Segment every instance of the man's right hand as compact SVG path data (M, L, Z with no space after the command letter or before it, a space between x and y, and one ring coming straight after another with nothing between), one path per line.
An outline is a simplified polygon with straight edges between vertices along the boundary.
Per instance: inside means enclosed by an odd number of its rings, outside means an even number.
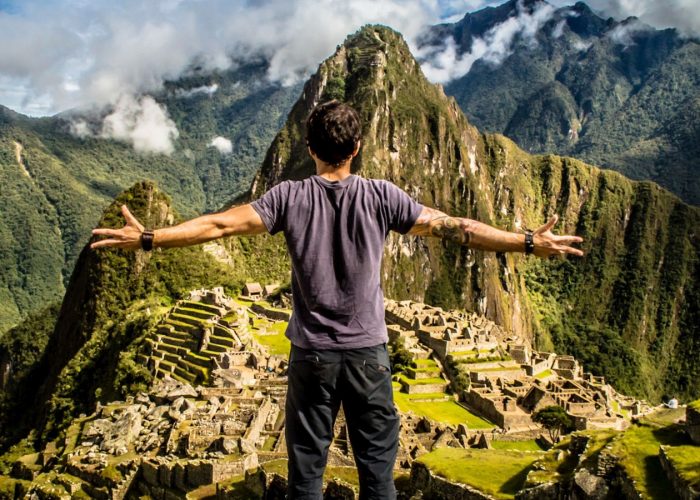
M121 205L121 211L126 221L125 226L119 230L104 228L98 228L93 230L92 235L105 236L109 238L99 240L94 242L90 245L92 249L104 247L110 247L134 250L141 248L141 235L144 231L144 227L131 213L126 205Z

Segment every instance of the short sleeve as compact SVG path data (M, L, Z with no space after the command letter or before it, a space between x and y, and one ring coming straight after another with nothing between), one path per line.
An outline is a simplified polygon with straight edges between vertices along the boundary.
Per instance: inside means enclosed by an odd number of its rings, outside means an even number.
M412 198L404 191L391 182L383 181L383 190L385 209L389 229L405 235L414 226L416 221L422 212L423 206Z
M286 210L289 194L290 184L288 180L275 186L266 192L259 198L251 203L252 208L259 214L269 233L274 235L283 229L286 216Z

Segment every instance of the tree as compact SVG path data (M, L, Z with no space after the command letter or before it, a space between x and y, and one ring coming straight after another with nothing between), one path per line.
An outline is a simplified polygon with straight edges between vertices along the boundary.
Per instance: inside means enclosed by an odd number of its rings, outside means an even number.
M391 352L390 360L391 362L391 368L393 373L404 371L406 367L410 366L413 360L412 354L406 349L404 345L399 342L394 342L390 344Z
M560 434L573 426L573 422L571 418L562 407L554 405L555 406L548 406L534 413L531 419L535 422L538 423L548 430L549 435L553 442L556 442Z

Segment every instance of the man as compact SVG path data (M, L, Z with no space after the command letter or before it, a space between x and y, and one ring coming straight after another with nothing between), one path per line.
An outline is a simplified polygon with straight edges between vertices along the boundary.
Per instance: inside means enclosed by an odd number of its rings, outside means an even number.
M351 175L350 166L360 147L361 126L358 114L349 106L333 100L315 107L307 121L307 146L316 166L316 175L301 181L285 181L274 187L253 203L197 218L172 227L148 231L122 206L126 224L121 230L97 229L92 232L109 238L92 243L93 248L108 246L130 249L194 245L226 236L284 232L292 264L293 313L286 334L291 340L285 427L289 458L289 497L295 499L321 499L322 478L337 412L342 402L360 479L360 498L386 499L395 498L393 471L397 448L399 423L393 400L382 292L380 285L380 265L384 243L389 231L442 238L478 249L503 252L529 252L541 257L565 254L582 255L581 251L569 245L583 241L577 236L555 236L551 231L558 218L525 235L503 231L473 220L449 216L437 210L421 206L392 183Z

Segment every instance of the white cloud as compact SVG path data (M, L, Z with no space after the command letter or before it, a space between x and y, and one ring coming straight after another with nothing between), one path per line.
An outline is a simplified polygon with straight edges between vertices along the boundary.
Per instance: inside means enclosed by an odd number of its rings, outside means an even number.
M287 84L306 78L348 35L368 23L387 24L402 32L410 40L426 26L438 21L440 8L438 0L323 0L154 0L146 2L139 0L95 0L88 2L84 0L15 0L16 4L12 14L0 11L0 77L11 79L24 94L23 103L27 104L45 95L51 103L47 111L56 112L72 108L113 105L124 94L139 95L160 90L165 80L174 79L186 73L194 61L203 69L225 69L239 61L266 59L270 61L269 79ZM0 103L6 102L5 94L0 90Z
M638 17L642 22L657 28L675 27L683 34L687 36L700 36L700 9L697 0L591 0L591 6L602 11L606 15L612 16L618 19L624 19L631 16Z
M574 49L580 52L585 51L586 51L591 47L592 43L590 42L586 42L579 40L575 40L572 45Z
M137 0L8 0L5 5L12 7L0 12L0 103L32 115L46 115L73 108L112 109L124 95L139 96L162 89L164 81L186 74L194 62L203 69L224 69L244 61L265 59L270 61L268 77L273 81L289 84L305 78L350 34L366 23L386 24L402 32L410 44L428 26L450 16L461 18L466 12L501 3L506 0L152 0ZM539 7L532 15L522 13L498 26L475 42L470 54L458 54L453 41L433 50L432 57L424 67L429 78L435 81L446 81L466 73L477 59L500 63L510 52L517 36L531 41L551 7ZM593 6L619 18L634 15L654 26L674 25L688 33L700 34L700 11L695 0L590 0ZM162 137L176 137L167 121L167 112L160 107ZM565 0L551 0L554 5L562 6ZM201 92L216 91L211 87L202 87ZM142 108L143 99L131 97ZM201 91L191 88L192 96Z
M232 146L232 142L228 139L221 136L216 136L208 145L209 147L213 147L217 149L221 154L228 154L232 153L233 148Z
M149 96L143 96L139 100L129 95L124 95L118 101L112 112L104 118L100 136L125 142L130 144L139 152L171 154L174 150L173 141L180 135L174 123L169 117L166 109ZM87 126L79 127L79 131L87 131Z
M605 35L618 44L624 45L626 47L630 46L634 44L633 35L638 32L651 29L651 27L638 21L632 20L628 22L620 23L607 33Z
M208 86L202 86L196 87L189 89L176 89L175 95L179 97L188 98L193 96L202 94L211 96L219 89L219 85L215 83ZM238 81L233 87L239 85Z
M495 26L486 33L483 38L474 38L470 52L459 55L454 39L450 36L444 41L442 47L424 47L415 52L424 60L422 68L427 78L432 81L444 83L467 74L476 60L482 60L495 64L499 64L512 53L513 44L517 37L525 43L536 44L535 36L544 23L549 20L555 8L545 2L537 6L532 14L519 7L518 16L508 18L502 23Z
M552 37L556 39L560 38L563 35L564 29L566 25L566 21L567 20L563 19L559 21L555 27L552 32Z

